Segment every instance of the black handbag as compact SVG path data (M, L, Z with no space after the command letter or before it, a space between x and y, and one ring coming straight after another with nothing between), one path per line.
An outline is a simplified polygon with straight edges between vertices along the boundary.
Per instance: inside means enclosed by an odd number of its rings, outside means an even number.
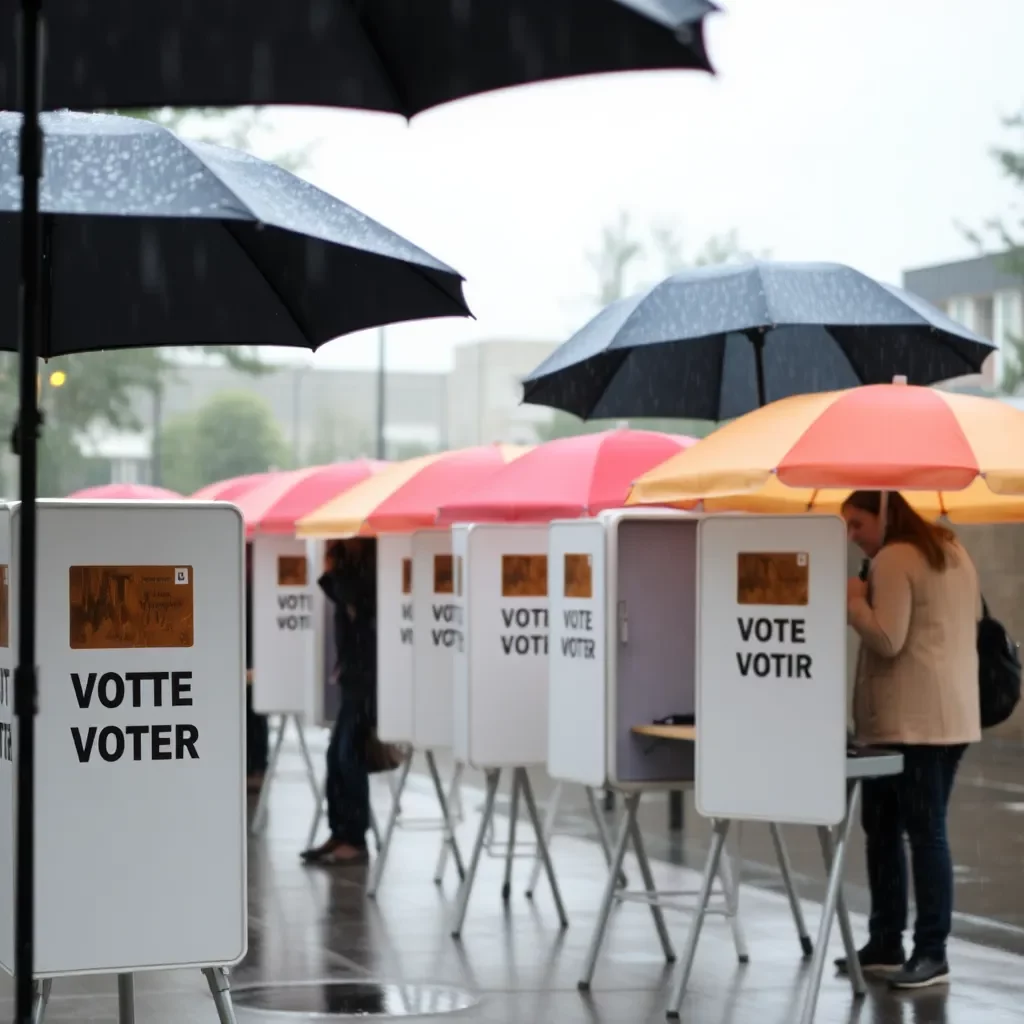
M387 772L397 769L405 760L406 754L402 748L394 744L384 742L379 739L375 728L369 728L367 732L364 747L364 756L368 774L375 774Z
M979 691L981 726L986 729L1003 723L1010 717L1020 701L1022 667L1019 646L1000 622L990 615L987 604L982 597L982 617L977 626L977 647L979 666Z

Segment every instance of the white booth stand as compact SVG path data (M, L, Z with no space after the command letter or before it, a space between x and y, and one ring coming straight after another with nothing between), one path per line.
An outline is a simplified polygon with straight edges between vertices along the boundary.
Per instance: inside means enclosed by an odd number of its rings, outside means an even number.
M303 729L309 683L314 661L309 635L315 632L314 602L315 576L311 571L306 542L288 536L256 536L251 542L252 555L253 706L256 713L277 717L278 726L251 825L253 832L261 831L267 820L270 787L277 771L285 733L289 723L293 724L314 798L318 797L319 787Z
M843 520L830 516L722 516L703 519L695 531L698 578L696 610L696 801L698 812L713 821L713 833L697 911L690 930L677 988L668 1009L668 1017L678 1017L693 964L705 910L731 822L781 822L817 827L828 878L827 888L800 1023L812 1024L833 922L838 913L855 998L866 992L842 892L843 867L863 779L902 772L902 755L868 750L847 754L846 627L847 542Z
M46 641L38 647L39 699L36 722L35 793L36 836L34 961L37 986L36 1021L43 1020L53 978L109 973L118 975L121 1019L133 1020L133 974L193 966L206 974L221 1022L234 1022L226 969L240 960L246 951L246 853L243 526L239 510L227 504L45 501L38 505L37 622ZM8 826L0 831L0 965L13 970L13 800L17 727L11 725L11 666L16 658L19 569L16 558L19 514L18 505L0 508L0 558L3 624L0 628L0 805Z
M442 882L450 850L460 879L464 878L464 866L453 828L462 766L458 763L446 794L436 763L435 752L452 747L452 680L454 651L461 635L455 600L450 530L419 530L411 535L381 535L378 539L378 731L381 740L408 745L410 753L399 770L391 807L367 887L368 896L376 897L401 811L401 800L416 751L424 754L441 813L440 823L443 839L434 875L435 884ZM437 821L409 819L401 823L408 827L437 828Z
M455 656L454 689L454 751L456 759L486 773L485 804L467 872L460 888L453 919L452 935L459 937L479 862L492 823L502 770L511 768L512 778L509 831L503 897L508 896L520 795L525 803L562 927L568 923L526 767L544 765L547 749L548 631L547 526L524 525L458 524L452 528L456 604L462 623Z
M657 891L636 817L643 794L692 788L695 775L692 724L695 709L696 551L699 517L669 510L631 508L606 512L594 520L557 521L551 525L549 537L549 578L551 590L550 712L547 763L552 778L621 791L625 807L597 922L578 987L585 991L591 984L613 907L618 902L638 902L649 905L667 962L675 960L662 909L689 909L676 900L700 893ZM729 918L739 962L746 963L748 954L739 918L739 886L727 857L716 860L708 886L720 875L724 899L715 911ZM811 945L792 881L787 850L777 823L769 821L773 842L804 955L810 955ZM629 844L634 848L644 885L642 892L615 891ZM663 743L656 722L671 715L690 719L682 729L692 742Z

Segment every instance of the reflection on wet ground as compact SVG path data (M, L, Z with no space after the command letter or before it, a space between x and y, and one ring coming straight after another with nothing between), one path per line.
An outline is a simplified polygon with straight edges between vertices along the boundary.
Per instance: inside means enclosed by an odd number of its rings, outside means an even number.
M616 909L590 994L582 996L576 988L605 878L600 850L591 840L558 835L552 847L571 924L560 933L550 895L542 883L532 903L522 896L531 860L518 860L509 906L501 901L502 860L484 857L460 943L450 939L448 917L454 897L453 870L440 888L432 883L439 835L418 827L399 829L377 901L365 898L366 868L301 868L298 859L312 814L312 801L296 751L289 751L274 791L266 833L250 840L250 942L246 959L233 971L238 1021L293 1021L448 1011L477 1024L540 1022L607 1024L662 1021L670 985L649 910L636 904ZM960 918L950 956L954 977L950 989L898 995L874 987L860 1006L852 1003L848 983L826 971L817 1021L868 1024L996 1024L1024 1020L1024 931L1024 888L1020 887L1019 812L1011 805L1024 800L1024 753L995 746L971 753L953 813L960 908L974 917ZM768 830L749 824L742 833L745 883L741 904L752 960L743 968L737 964L728 927L720 917L708 919L682 1018L703 1024L791 1024L799 1010L806 971L786 901L775 884ZM642 816L659 885L675 890L694 888L707 828L688 803L684 835L668 833L664 797L652 800ZM178 971L138 977L137 1020L159 1024L217 1020L206 985L198 971ZM85 1023L117 1019L114 978L85 978L56 981L47 1020ZM823 878L812 831L793 827L785 831L804 897L814 900ZM427 779L413 774L403 808L410 819L434 816ZM466 817L459 834L468 849L482 796L471 775L464 793ZM568 787L565 822L582 830L587 826L582 792ZM855 912L864 910L860 853L850 863L850 901ZM671 913L668 920L677 950L683 943L689 917ZM374 779L374 800L382 820L388 805L387 785ZM11 983L0 986L0 1019L12 1015ZM818 907L807 903L808 922L814 932ZM854 928L861 937L865 922L856 916ZM539 797L550 787L538 778ZM626 862L634 885L636 865Z

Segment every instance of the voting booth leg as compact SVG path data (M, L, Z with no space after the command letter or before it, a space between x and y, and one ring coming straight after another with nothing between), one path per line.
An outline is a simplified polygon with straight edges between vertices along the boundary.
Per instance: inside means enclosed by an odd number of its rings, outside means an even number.
M749 953L741 923L739 910L741 857L738 852L736 858L737 874L733 874L733 861L728 850L728 842L726 839L719 863L719 873L725 898L725 912L730 924L738 960L741 965L749 962ZM706 902L702 909L707 910Z
M669 1019L678 1019L694 961L700 934L716 876L718 875L730 823L728 820L714 820L712 840L708 853L696 910L692 921L683 955L679 979L666 1014Z
M844 945L844 949L849 966L848 974L854 997L863 997L866 993L865 981L858 955L841 882L840 881L836 912ZM817 830L827 876L831 874L834 860L834 853L831 832L828 828L821 827Z
M135 1024L134 989L134 976L130 973L117 974L118 1008L118 1024Z
M568 921L546 839L543 834L540 818L530 780L526 768L517 768L516 773L519 780L519 788L526 804L531 824L536 834L538 848L550 886L561 926L563 929L568 927ZM513 853L513 844L510 837L510 864Z
M395 829L400 812L400 802L412 764L411 752L400 768L389 814L375 860L368 880L367 895L375 899L387 860Z
M799 1019L800 1024L812 1024L816 1011L832 924L840 898L845 860L853 823L860 800L861 785L859 779L850 786L846 815L838 830L838 838L833 851L824 903L813 955L803 1009ZM850 965L856 964L856 950Z
M42 1024L50 997L52 989L52 979L47 978L36 981L34 986L33 1009L32 1020L33 1024Z
M456 811L456 804L460 799L460 784L464 766L460 761L455 767L447 796L447 807L442 803L442 809L447 823L444 834L435 870L434 879L436 885L442 884L446 870L450 850L458 851L454 829L454 825L461 813L461 807ZM458 877L460 881L464 878L464 866L460 855L455 857ZM438 777L436 785L441 784Z
M675 954L665 921L663 909L659 904L656 886L637 819L636 809L638 805L638 801L630 818L630 828L634 848L646 893L648 894L651 913L667 964L675 961Z
M624 811L605 887L598 918L588 951L582 976L578 983L578 988L582 991L589 990L612 908L615 901L617 882L632 833L632 824L635 819L640 796L639 792L626 795Z
M796 927L802 951L805 957L810 957L813 952L813 945L809 936L799 899L793 881L788 851L781 833L781 827L776 823L770 823L770 831L780 871Z
M612 858L611 840L607 826L598 804L594 789L590 787L585 787L586 794L591 815L595 825L606 864L610 867ZM618 884L620 888L625 888L628 884L627 876L621 872L618 877Z
M314 795L314 809L313 816L306 844L306 848L312 848L314 844L321 821L324 815L324 807L326 796L326 790L327 782L325 777L323 783L317 786Z
M317 780L317 774L312 761L301 720L297 715L292 718L298 738L300 750L304 763L310 788L315 799L320 795L320 786Z
M453 938L460 938L470 896L488 832L492 822L496 797L501 775L500 769L489 769L486 774L486 793L483 814L474 844L468 868L459 888L451 933Z
M549 843L553 836L563 788L563 782L557 782L553 789L546 808L543 825L544 835ZM534 858L525 894L527 899L532 899L539 879L542 866L539 847Z
M514 769L510 799L508 845L505 860L505 874L501 893L502 901L507 903L510 898L513 863L515 856L515 848L517 827L519 812L520 776L519 769ZM538 856L540 855L541 845L541 835L540 828L538 828Z
M251 823L251 830L254 834L261 831L266 821L268 811L270 787L277 769L287 723L287 716L281 715L280 721L261 786L256 810Z
M460 882L465 876L464 866L456 838L450 808L449 798L446 794L440 776L433 751L428 750L425 754L429 772L441 812L442 822L442 846L435 872L434 881L438 886L442 883L447 861L447 852L450 848ZM462 768L461 764L456 766L451 789L456 788L461 775Z
M223 967L204 968L203 973L207 980L217 1011L219 1024L237 1024L236 1018L230 992L230 986L227 969Z

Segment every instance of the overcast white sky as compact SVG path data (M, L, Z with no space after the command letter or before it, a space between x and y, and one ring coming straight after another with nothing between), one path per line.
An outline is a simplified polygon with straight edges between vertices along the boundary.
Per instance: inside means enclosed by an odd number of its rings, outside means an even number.
M319 140L306 177L443 259L463 274L477 322L453 320L394 327L387 332L390 368L445 369L457 342L494 337L564 340L595 311L587 300L596 285L585 255L596 246L603 227L626 209L641 226L654 220L674 224L692 252L712 235L736 228L744 245L783 259L836 260L897 284L904 268L973 255L956 222L977 224L1008 209L1012 198L988 152L1002 138L1001 117L1024 107L1020 57L1024 28L1024 0L974 0L970 5L939 0L720 0L726 10L708 21L708 43L718 77L689 73L619 76L531 87L473 99L427 113L408 126L399 118L337 111L283 110L271 112L275 147ZM318 363L373 366L377 339L363 334L333 341L315 357Z

